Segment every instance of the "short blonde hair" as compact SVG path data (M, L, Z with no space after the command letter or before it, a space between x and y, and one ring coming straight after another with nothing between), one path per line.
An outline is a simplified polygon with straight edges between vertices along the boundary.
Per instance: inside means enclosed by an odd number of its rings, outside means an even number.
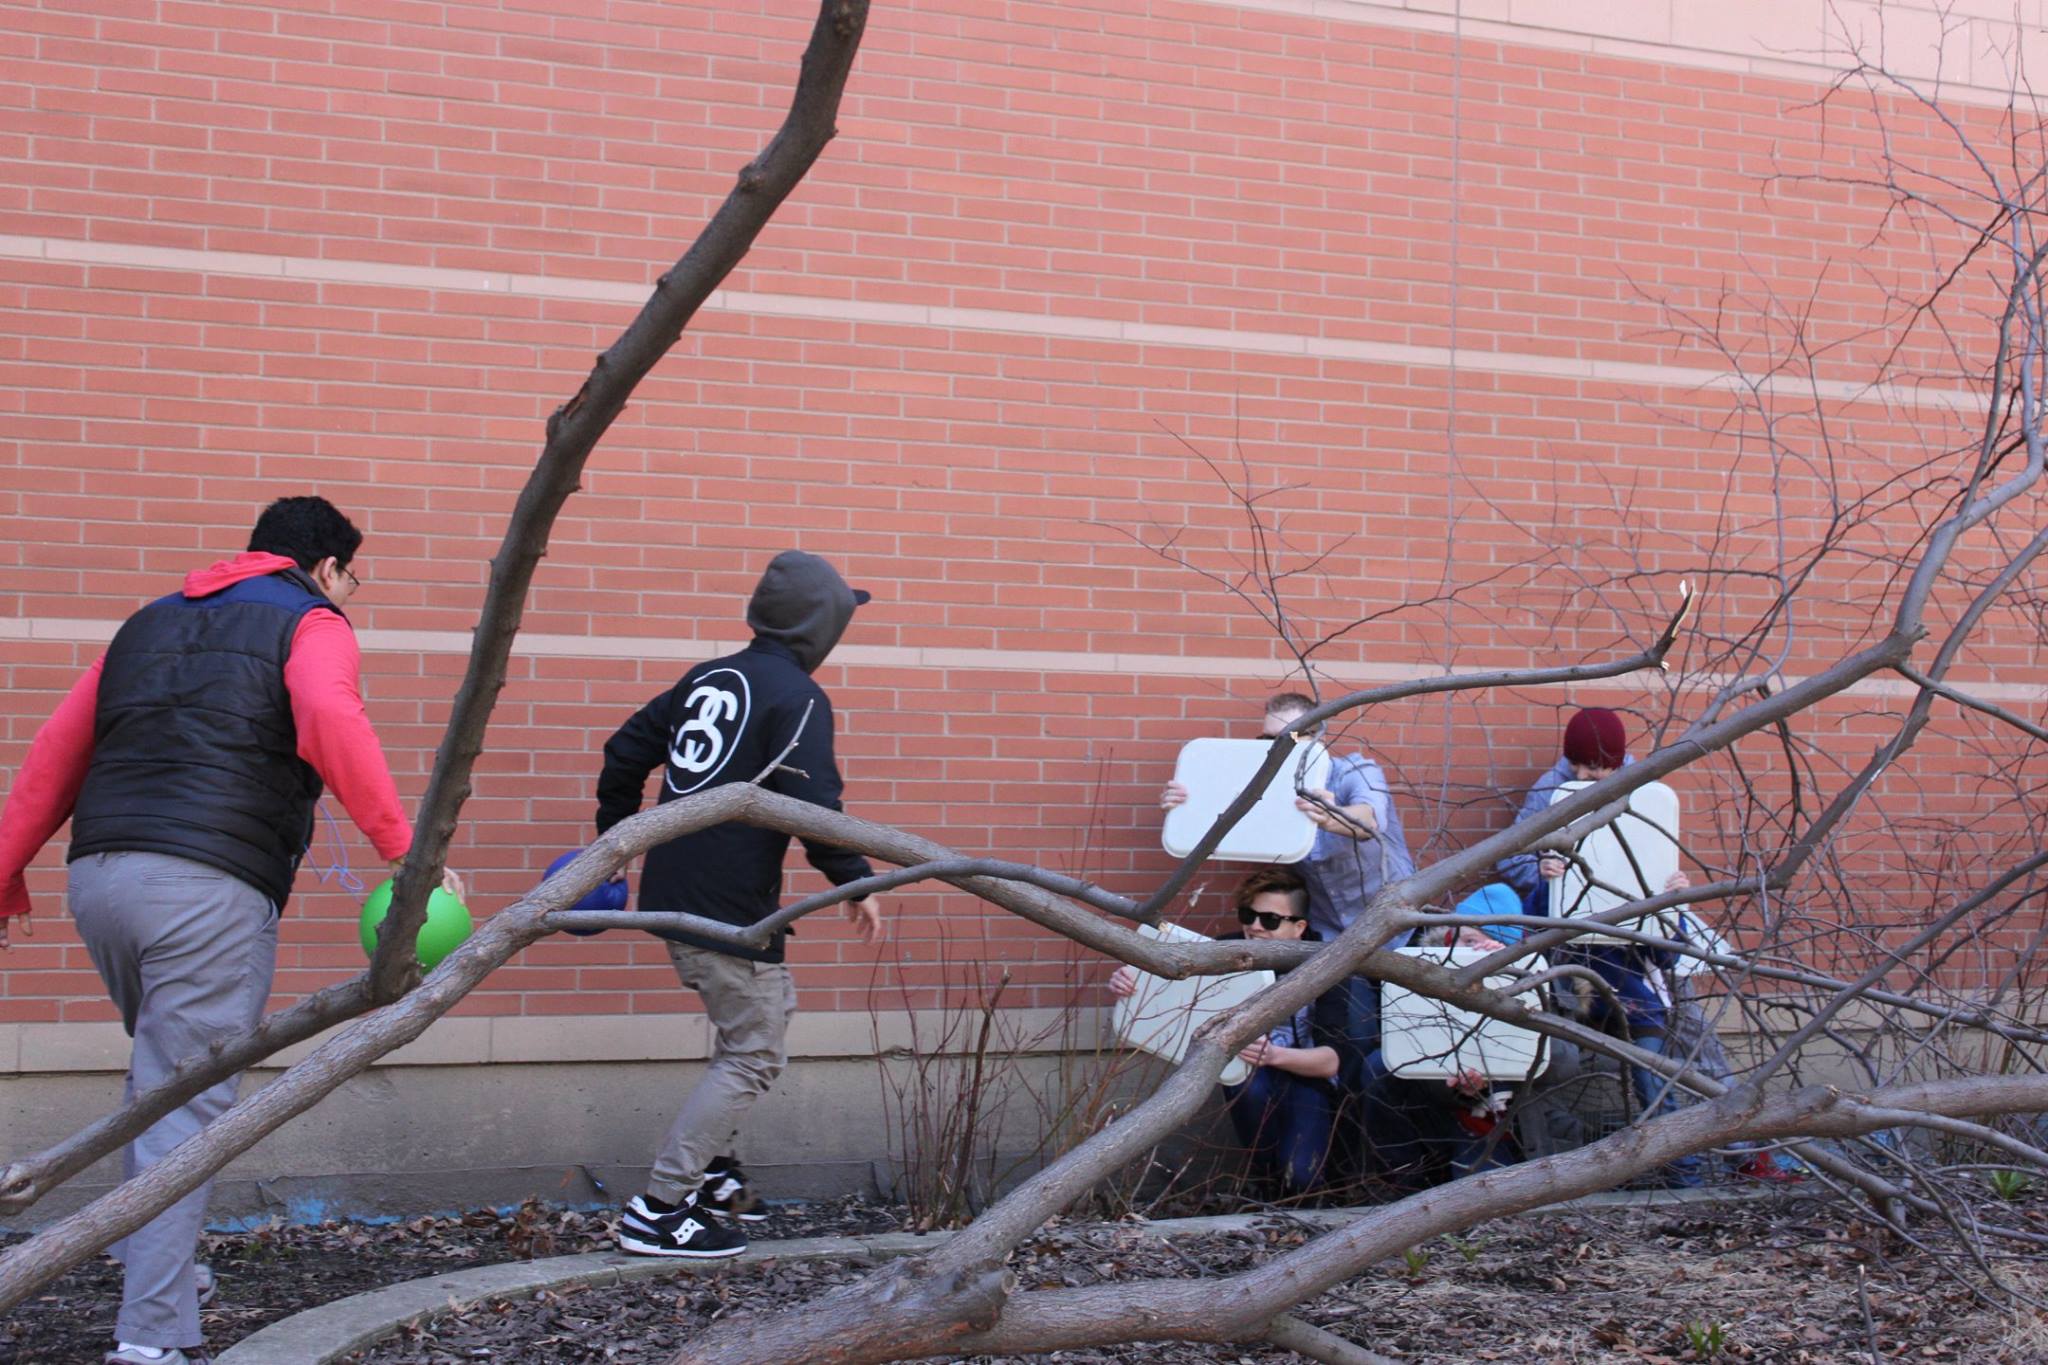
M1279 715L1288 713L1303 714L1313 709L1317 704L1311 696L1303 693L1290 691L1275 694L1266 702L1265 713L1269 715Z
M1290 725L1301 716L1314 709L1318 704L1315 699L1303 693L1290 691L1275 694L1266 703L1264 715L1279 718L1286 724ZM1325 731L1327 722L1318 722L1308 733L1320 737Z

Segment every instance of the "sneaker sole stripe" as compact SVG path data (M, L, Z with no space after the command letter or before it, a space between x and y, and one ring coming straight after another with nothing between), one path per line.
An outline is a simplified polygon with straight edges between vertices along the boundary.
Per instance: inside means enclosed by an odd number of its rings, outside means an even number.
M652 1243L639 1241L622 1235L617 1240L619 1247L630 1254L692 1259L720 1259L741 1255L747 1248L742 1246L712 1250L703 1250L667 1247Z

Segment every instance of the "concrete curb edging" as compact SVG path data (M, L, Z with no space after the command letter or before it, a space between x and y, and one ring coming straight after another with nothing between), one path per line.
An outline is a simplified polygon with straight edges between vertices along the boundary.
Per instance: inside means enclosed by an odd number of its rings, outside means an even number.
M812 1261L855 1256L889 1259L910 1255L943 1242L950 1234L885 1233L755 1243L738 1256L716 1261L638 1256L616 1251L591 1253L478 1267L401 1283L319 1305L269 1325L214 1357L215 1365L324 1365L431 1316L486 1300L550 1289L609 1285L772 1260Z
M215 1357L215 1365L328 1365L346 1353L369 1346L416 1322L489 1299L565 1287L602 1286L772 1260L813 1261L858 1256L884 1260L913 1255L944 1243L952 1233L898 1233L756 1242L738 1257L708 1262L638 1256L612 1251L483 1266L396 1284L313 1307L259 1330ZM1339 1209L1225 1215L1104 1225L1148 1233L1164 1240L1246 1230L1278 1218L1330 1228L1356 1220L1368 1211ZM1611 1191L1534 1210L1525 1215L1750 1201L1786 1195L1782 1189Z

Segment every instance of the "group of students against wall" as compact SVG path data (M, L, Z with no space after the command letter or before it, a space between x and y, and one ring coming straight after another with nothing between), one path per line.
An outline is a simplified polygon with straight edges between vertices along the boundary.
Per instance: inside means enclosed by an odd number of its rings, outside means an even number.
M1555 1064L1521 1097L1506 1083L1467 1068L1443 1080L1405 1078L1390 1067L1382 1050L1379 983L1352 976L1242 1050L1251 1075L1224 1088L1225 1112L1245 1151L1257 1186L1276 1197L1300 1197L1368 1182L1407 1191L1521 1158L1525 1133L1540 1120L1544 1133L1527 1144L1533 1150L1568 1145L1579 1124L1556 1088L1578 1066ZM1371 759L1354 753L1333 756L1329 787L1306 792L1296 805L1317 827L1312 849L1300 862L1258 868L1238 882L1231 900L1238 928L1224 937L1326 942L1347 929L1382 885L1412 873L1413 862L1385 776ZM1606 942L1569 944L1550 953L1594 975L1606 988L1558 993L1552 1006L1657 1054L1674 1053L1674 1038L1685 1035L1688 1062L1721 1079L1729 1072L1725 1052L1685 991L1668 950ZM1611 709L1579 710L1564 728L1560 757L1529 787L1516 816L1527 820L1550 805L1561 783L1600 780L1631 762L1624 719ZM1550 915L1550 885L1568 869L1560 855L1523 853L1502 860L1494 880L1463 899L1456 909L1472 916ZM1632 1096L1642 1114L1664 1113L1681 1102L1679 1089L1649 1067L1629 1067ZM1263 732L1269 739L1297 723L1315 704L1307 695L1283 692L1266 703ZM1473 926L1445 932L1453 943L1494 950L1523 937L1519 926ZM1702 1183L1702 1159L1688 1156L1664 1168L1662 1183L1681 1188ZM1742 1153L1740 1171L1768 1179L1782 1174L1769 1155ZM1110 977L1111 994L1123 998L1138 989L1139 975L1126 966ZM1186 788L1170 782L1159 798L1167 810L1187 801ZM1691 884L1681 869L1659 889L1678 892Z

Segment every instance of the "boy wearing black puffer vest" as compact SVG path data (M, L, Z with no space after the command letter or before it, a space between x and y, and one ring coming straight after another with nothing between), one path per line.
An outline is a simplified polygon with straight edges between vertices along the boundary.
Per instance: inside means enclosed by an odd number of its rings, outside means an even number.
M178 1064L261 1019L276 963L278 919L313 831L317 799L330 788L382 857L397 865L413 836L359 693L359 647L343 610L360 584L351 563L363 535L325 498L280 498L261 513L244 553L188 575L183 588L132 614L40 730L0 812L0 947L6 946L8 922L31 911L23 872L41 848L70 819L68 908L83 942L133 1040L128 1095L160 1084ZM108 1365L185 1365L201 1348L199 1305L214 1293L213 1274L194 1257L211 1184L203 1185L117 1245L125 1286ZM238 1083L231 1078L186 1101L128 1146L124 1170L130 1176L155 1163L234 1103ZM443 885L459 897L462 881L449 871Z

